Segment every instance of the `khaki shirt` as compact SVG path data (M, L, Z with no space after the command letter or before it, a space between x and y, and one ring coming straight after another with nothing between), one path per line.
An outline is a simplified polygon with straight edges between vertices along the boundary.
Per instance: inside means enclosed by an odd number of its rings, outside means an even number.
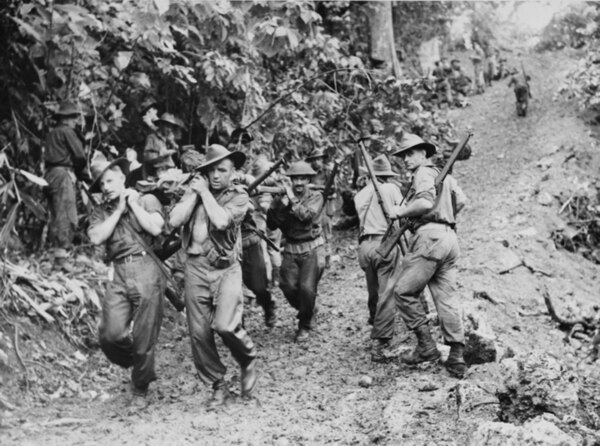
M71 167L76 171L79 171L85 167L86 163L86 157L83 145L75 130L65 125L60 125L48 134L45 141L45 161L48 167L56 166Z
M221 257L241 258L241 242L240 225L248 209L249 199L248 194L239 186L231 186L215 195L216 202L229 214L229 225L223 230L218 230L210 222L204 206L200 202L196 207L188 223L184 228L182 236L183 245L186 249L187 253L191 255L206 255L213 250ZM187 199L190 193L196 193L190 190L181 200Z
M447 224L454 227L456 222L456 210L459 203L465 204L466 197L454 178L448 174L438 191L435 187L435 179L440 172L430 161L426 164L421 166L414 172L411 186L407 194L407 199L408 203L419 198L425 199L433 203L433 208L425 214L415 219L417 228L418 227L431 222Z
M107 257L109 261L121 258L129 255L142 253L144 249L134 237L131 233L122 223L122 219L127 219L134 230L141 235L145 242L151 246L156 239L142 229L137 219L128 207L117 224L113 232L106 242ZM90 229L94 227L105 220L114 213L116 207L116 203L111 203L95 207L90 217ZM150 193L139 197L138 202L143 209L150 213L159 213L164 219L164 214L162 206L156 197Z
M323 205L323 197L320 192L307 189L303 195L295 204L290 203L286 207L280 202L274 202L267 214L267 225L269 229L280 229L288 242L297 243L314 240L318 237L322 235L321 220L320 212Z
M363 189L356 194L354 201L357 213L360 223L360 232L359 236L368 235L382 235L386 232L388 225L374 188L371 181ZM379 189L381 192L382 198L388 210L402 202L402 193L396 185L389 183L384 183L379 185Z

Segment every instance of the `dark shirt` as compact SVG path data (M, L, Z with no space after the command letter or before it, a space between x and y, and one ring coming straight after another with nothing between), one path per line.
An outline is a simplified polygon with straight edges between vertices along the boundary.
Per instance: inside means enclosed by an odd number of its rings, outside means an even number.
M153 245L155 238L143 230L133 214L128 207L117 224L113 232L106 242L106 248L108 260L115 260L129 255L141 253L144 249L125 226L121 223L124 218L128 220L130 224L137 233L141 235L144 240L149 246ZM116 203L111 203L95 207L90 218L90 229L104 221L115 212ZM150 194L146 194L139 198L139 203L143 209L150 213L159 213L164 219L164 214L162 206L156 197Z
M62 166L74 168L77 173L82 171L86 164L86 157L83 145L75 130L65 125L60 125L47 135L45 143L45 161L48 167L57 166Z
M322 234L320 211L323 205L323 198L320 192L307 189L304 194L295 204L290 203L286 207L280 201L274 202L267 214L267 226L273 230L279 228L282 232L288 242L295 243L313 240Z

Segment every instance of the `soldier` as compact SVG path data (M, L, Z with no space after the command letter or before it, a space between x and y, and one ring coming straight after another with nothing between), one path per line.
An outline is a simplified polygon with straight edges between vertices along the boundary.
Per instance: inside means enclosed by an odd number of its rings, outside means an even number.
M409 242L408 251L401 264L396 283L389 283L394 293L398 309L409 329L414 330L418 340L418 345L412 353L401 358L405 364L416 364L439 359L440 353L431 335L425 310L419 295L428 284L437 310L443 336L446 343L450 345L450 354L445 365L449 372L455 376L462 377L467 369L464 360L464 332L459 305L455 294L456 264L459 254L457 237L454 230L456 213L464 206L464 200L458 196L447 177L438 191L434 186L434 181L439 172L432 163L431 157L436 151L436 147L413 134L405 134L394 155L402 158L408 170L413 173L411 186L407 195L406 205L394 207L391 212L393 218L409 218L414 222L413 235Z
M182 244L188 255L185 267L185 295L188 325L194 362L200 377L205 383L212 385L213 393L208 403L210 409L225 405L231 396L225 380L226 367L222 363L215 345L214 333L218 333L241 368L241 392L243 397L250 397L254 389L257 379L255 346L242 325L243 305L240 225L248 209L249 199L242 186L234 186L231 182L234 172L244 164L246 157L242 152L231 152L221 145L213 144L208 147L205 162L199 168L202 175L192 179L189 189L171 211L169 222L173 228L184 225L182 236Z
M156 175L156 161L160 158L161 167L168 168L175 167L172 156L178 153L178 145L177 141L181 138L182 122L171 113L163 113L159 119L153 122L157 125L157 130L149 134L146 140L143 157L145 174L146 177Z
M263 247L263 241L260 234L266 237L264 229L266 225L266 217L261 206L261 196L256 196L251 199L249 207L241 226L242 240L242 268L243 282L256 297L257 303L264 309L265 325L270 328L273 327L275 321L274 304L270 291L268 289L268 280L265 255ZM261 163L255 163L251 172L257 176L269 168L257 168L256 165Z
M310 163L312 168L316 173L311 182L317 190L323 191L331 173L331 169L326 166L327 156L323 150L317 149L304 160L308 163ZM333 241L333 234L332 219L335 213L335 188L332 188L328 197L324 197L326 201L321 223L325 242L326 265L328 265L331 254L331 244Z
M481 94L485 92L484 70L483 66L482 57L480 54L476 54L471 57L473 64L474 73L473 84L472 90L477 94Z
M45 159L46 169L45 178L49 186L51 221L49 227L52 241L55 246L54 253L55 265L68 272L72 271L72 266L68 260L78 222L76 200L76 179L87 179L88 174L85 169L87 161L86 156L82 142L75 130L80 112L72 102L62 102L55 116L58 122L57 127L48 134L45 143Z
M385 351L394 335L395 315L395 305L393 293L384 294L388 281L394 270L399 254L399 249L397 245L387 258L382 258L376 252L387 229L388 225L371 180L368 185L353 197L359 219L359 236L358 257L360 266L366 274L368 296L369 324L373 325L371 336L375 343L371 361L382 362L386 360ZM378 186L387 210L402 203L402 194L397 186L386 182L388 178L397 176L392 170L391 165L385 155L381 155L373 160L373 167L376 178L384 183Z
M131 378L134 404L142 404L150 383L156 379L155 366L155 349L163 313L163 299L165 280L155 262L150 258L142 245L129 230L133 229L148 244L161 233L164 223L162 207L154 195L141 196L133 189L126 189L125 184L129 161L123 157L111 162L99 159L92 164L94 180L89 189L89 193L102 192L104 199L103 205L95 207L91 216L88 236L93 244L105 244L108 259L114 263L114 279L108 285L102 304L103 310L99 332L100 346L110 361L123 367L132 367ZM130 335L130 322L134 323ZM128 228L124 221L130 223Z
M298 311L298 328L295 339L299 343L308 341L313 322L318 283L325 268L324 240L322 236L321 213L324 204L322 194L309 188L310 180L317 174L308 163L300 161L291 165L286 175L291 178L292 186L285 184L286 193L275 198L267 215L267 226L272 229L280 228L286 240L280 274L280 287L289 303Z
M459 59L453 59L451 62L451 66L452 72L449 81L451 86L454 91L461 94L465 96L469 94L469 87L471 82L461 66Z
M517 75L513 75L508 85L508 87L514 86L514 90L516 101L516 110L518 116L526 116L528 107L528 100L532 97L531 94L528 81L530 80L530 76L523 74Z

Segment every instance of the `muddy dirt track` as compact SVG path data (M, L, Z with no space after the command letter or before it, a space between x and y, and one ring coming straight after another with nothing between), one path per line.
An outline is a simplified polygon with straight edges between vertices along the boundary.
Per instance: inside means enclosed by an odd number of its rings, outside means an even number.
M394 364L370 363L365 283L356 258L356 234L339 232L335 247L341 260L327 271L320 287L317 331L305 346L293 343L295 320L280 291L276 291L278 324L271 331L263 328L261 312L255 307L248 309L245 323L260 352L260 381L256 401L237 400L221 411L207 412L203 404L211 393L195 376L183 318L169 310L160 339L157 357L159 380L153 384L149 407L133 413L126 405L128 373L110 365L98 350L90 357L78 383L89 398L59 398L21 410L0 432L0 444L13 444L119 444L286 445L355 444L464 445L479 422L495 419L495 391L501 380L498 364L474 365L460 385L439 364L410 369ZM561 204L555 199L543 206L540 198L572 188L573 179L597 174L599 162L598 148L572 106L552 99L575 55L553 53L523 56L532 78L533 100L528 118L516 118L513 93L505 81L497 83L482 96L471 97L472 106L449 112L460 132L472 128L474 157L456 166L455 173L471 202L459 219L459 237L463 254L459 267L459 292L467 311L483 315L496 333L501 354L509 348L519 354L541 349L563 357L582 357L584 353L562 343L562 334L544 313L542 291L546 286L560 311L586 309L596 300L599 268L579 256L555 250L549 234L560 222L556 215ZM239 383L239 371L227 352L223 350L232 383ZM534 268L518 267L505 274L499 274L516 256ZM485 291L497 303L473 298L474 291ZM364 388L357 384L363 374L373 378L372 387ZM407 349L414 344L411 336L401 344ZM409 334L399 325L400 337ZM516 66L519 60L514 55L511 61Z

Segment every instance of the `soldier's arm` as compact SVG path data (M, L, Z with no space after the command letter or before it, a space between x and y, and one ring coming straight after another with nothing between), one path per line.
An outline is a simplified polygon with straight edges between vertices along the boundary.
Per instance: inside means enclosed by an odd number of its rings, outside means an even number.
M139 195L137 191L133 189L126 189L126 196L129 207L143 230L154 236L158 236L162 231L165 222L161 212L161 207L160 203L156 197L152 195L147 195L143 197L143 201L141 204L139 200Z
M199 198L197 194L190 189L184 195L178 203L174 206L169 215L169 225L174 228L178 227L186 223L191 217L193 212L196 207Z
M413 180L415 194L412 200L404 206L394 206L391 212L393 218L405 218L418 217L426 213L432 209L436 198L435 181L436 172L432 169L428 168L420 168L415 173Z
M126 201L124 197L121 197L118 205L115 211L103 220L101 218L101 214L99 208L95 209L90 219L91 222L87 232L89 238L92 244L99 245L105 242L113 233L122 215L126 208Z
M318 193L313 193L307 200L304 204L298 200L297 200L291 204L290 213L302 222L307 222L313 219L317 215L321 208L323 204L323 198L322 194Z

